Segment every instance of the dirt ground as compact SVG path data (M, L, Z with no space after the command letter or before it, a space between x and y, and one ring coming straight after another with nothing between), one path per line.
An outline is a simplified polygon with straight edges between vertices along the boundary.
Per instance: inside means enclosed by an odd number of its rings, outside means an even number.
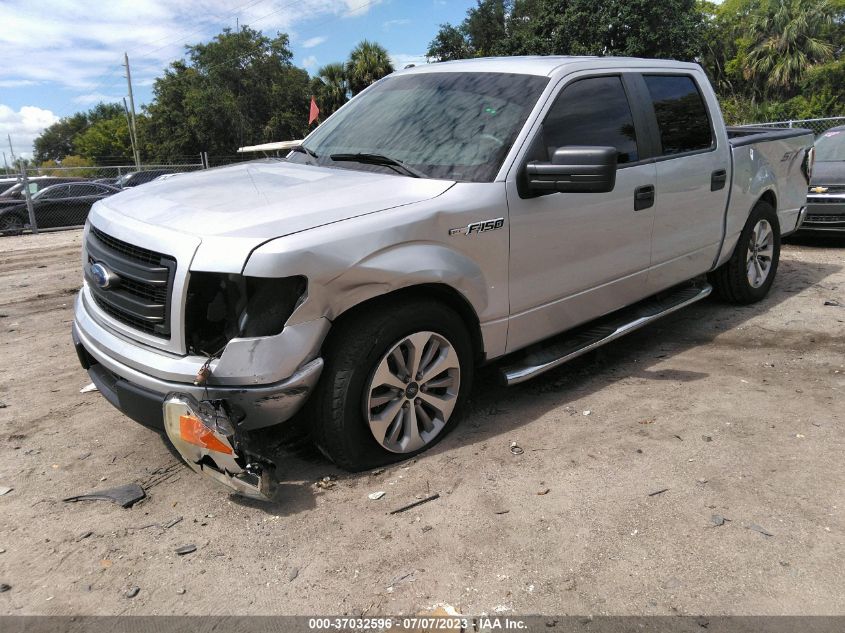
M505 390L496 386L492 369L482 370L472 396L471 415L431 452L379 474L344 474L309 449L285 456L279 501L271 506L244 500L183 467L157 435L117 413L98 393L79 393L89 380L76 359L70 339L73 295L80 283L79 231L0 239L0 403L0 486L14 489L0 497L0 581L12 587L0 596L0 614L403 614L445 602L468 614L845 614L845 307L824 304L832 299L845 306L845 243L786 245L774 290L762 304L737 309L709 299L527 384ZM131 482L141 483L149 497L128 510L106 502L63 503L63 497ZM387 512L434 492L441 498L399 515ZM328 475L338 476L334 488L320 489L314 483ZM198 549L182 557L174 550L189 543ZM379 501L367 499L374 490L387 492ZM514 456L510 442L525 450ZM727 519L716 527L713 514Z

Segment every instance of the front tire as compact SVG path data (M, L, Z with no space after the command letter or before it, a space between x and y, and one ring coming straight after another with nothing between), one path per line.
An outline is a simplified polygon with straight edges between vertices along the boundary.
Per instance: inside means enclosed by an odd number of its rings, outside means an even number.
M409 458L435 445L456 425L471 385L473 373L473 357L469 334L460 316L448 307L430 300L399 300L377 302L341 319L332 330L324 350L325 365L319 384L309 404L314 427L314 440L320 450L340 467L352 471L365 470Z
M759 201L753 209L739 239L733 254L727 262L707 276L718 296L727 302L743 305L760 301L767 295L774 281L778 266L781 245L780 228L776 212L772 205L764 201Z

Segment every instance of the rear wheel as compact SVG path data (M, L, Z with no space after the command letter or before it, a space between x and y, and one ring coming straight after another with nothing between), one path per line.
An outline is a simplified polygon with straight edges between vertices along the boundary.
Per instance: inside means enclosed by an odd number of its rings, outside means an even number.
M363 470L406 459L435 445L456 423L472 379L472 352L467 331L460 317L448 307L428 301L382 302L360 310L335 325L325 348L325 366L318 388L310 402L316 442L321 451L341 467L352 471Z
M741 234L734 252L728 261L708 276L717 294L726 301L737 304L749 304L759 301L765 297L774 281L779 262L780 246L780 229L776 213L773 206L763 200L755 205Z
M11 213L0 216L0 235L20 235L23 231L25 224L22 218L14 213Z

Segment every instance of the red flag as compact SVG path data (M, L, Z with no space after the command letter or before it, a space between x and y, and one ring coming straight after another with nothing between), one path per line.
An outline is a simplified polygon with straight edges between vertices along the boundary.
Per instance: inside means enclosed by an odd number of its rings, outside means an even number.
M308 123L309 125L318 119L320 111L313 96L310 103L310 110Z

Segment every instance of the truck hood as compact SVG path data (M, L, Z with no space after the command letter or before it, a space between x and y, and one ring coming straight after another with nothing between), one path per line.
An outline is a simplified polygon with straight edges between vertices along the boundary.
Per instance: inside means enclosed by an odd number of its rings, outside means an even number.
M813 167L813 173L811 181L811 185L841 185L845 184L845 161L825 161L823 162L816 162Z
M177 175L126 190L98 203L112 212L145 223L198 237L204 242L209 238L236 238L264 241L356 216L405 205L436 197L453 185L452 181L422 179L348 169L320 167L274 160L266 160Z

